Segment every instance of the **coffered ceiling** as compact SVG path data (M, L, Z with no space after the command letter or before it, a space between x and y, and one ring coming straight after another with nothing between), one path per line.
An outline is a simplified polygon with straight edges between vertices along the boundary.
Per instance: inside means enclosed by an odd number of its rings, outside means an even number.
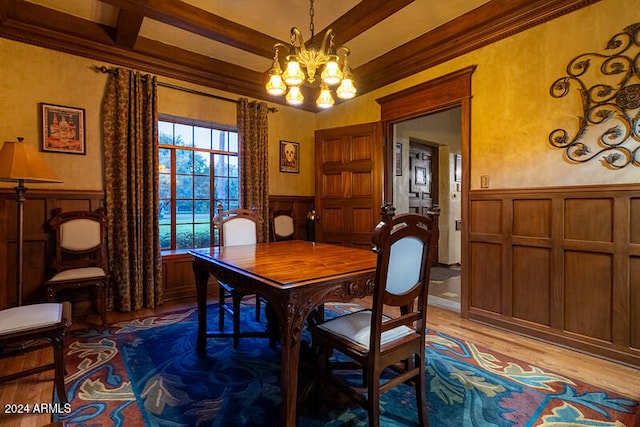
M283 99L267 96L264 89L273 56L273 45L277 42L288 44L291 26L298 26L306 40L310 37L310 3L304 0L0 0L0 36L182 80L245 96L281 103ZM316 39L320 40L327 28L334 28L336 46L347 45L351 51L350 62L359 94L365 93L507 36L597 1L592 0L315 0L314 5L314 27ZM308 104L305 108L313 111L315 106Z

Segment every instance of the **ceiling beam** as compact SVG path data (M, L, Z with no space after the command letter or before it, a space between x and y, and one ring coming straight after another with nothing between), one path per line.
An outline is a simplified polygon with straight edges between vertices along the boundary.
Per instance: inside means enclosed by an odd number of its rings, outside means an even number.
M273 58L273 44L284 43L277 39L247 27L195 7L179 0L99 0L105 3L155 20L234 47L267 58Z
M118 14L116 29L116 44L117 44L126 48L134 48L144 17L141 15L131 11L123 9L121 9Z
M336 36L336 45L339 46L358 36L364 32L415 1L416 0L396 0L392 1L384 0L362 0L354 7L316 35L316 40L322 40L328 29L334 29Z

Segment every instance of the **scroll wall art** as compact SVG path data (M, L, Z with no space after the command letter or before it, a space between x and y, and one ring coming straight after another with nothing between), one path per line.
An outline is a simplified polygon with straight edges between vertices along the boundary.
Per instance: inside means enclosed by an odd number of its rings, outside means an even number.
M610 54L589 53L581 54L569 62L566 69L567 75L555 81L551 87L550 93L553 98L560 98L576 92L570 90L575 84L582 106L582 115L578 117L577 129L571 137L569 131L559 128L552 131L549 135L549 143L554 147L564 150L567 159L573 162L582 163L599 158L604 166L611 169L621 169L630 165L640 167L640 22L627 27L608 41L606 49Z

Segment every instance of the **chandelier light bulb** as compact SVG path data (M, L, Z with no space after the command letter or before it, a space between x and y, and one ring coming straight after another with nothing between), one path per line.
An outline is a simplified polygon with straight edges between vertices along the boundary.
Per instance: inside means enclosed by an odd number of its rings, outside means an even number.
M331 91L327 85L323 84L321 86L321 91L319 96L316 101L317 106L324 109L329 108L333 106L335 101L332 96Z
M288 92L286 96L286 100L288 104L296 106L301 105L304 100L304 98L300 90L299 86L294 86L290 87Z
M324 83L330 86L338 84L341 80L343 76L342 72L340 70L337 60L337 56L333 55L330 58L329 62L327 62L323 71L321 77Z
M282 79L281 75L277 74L272 74L269 81L266 86L266 89L269 94L275 96L280 96L285 93L287 88Z
M285 83L289 86L300 86L304 81L305 77L300 65L298 61L296 56L289 55L286 60L288 60L286 69L283 76Z
M345 77L336 91L338 98L345 100L354 98L357 92L352 80L350 77L348 78Z

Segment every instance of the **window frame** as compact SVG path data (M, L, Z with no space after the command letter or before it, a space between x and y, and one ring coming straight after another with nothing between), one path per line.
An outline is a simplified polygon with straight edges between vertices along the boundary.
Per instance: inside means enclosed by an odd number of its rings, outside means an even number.
M212 219L217 213L217 205L220 200L215 198L216 186L216 179L221 177L216 175L216 169L214 159L217 154L237 158L237 177L229 174L231 167L227 164L227 173L223 178L237 179L237 199L228 197L225 201L229 204L234 202L239 205L241 198L240 179L242 166L240 145L237 137L237 151L228 151L210 148L196 147L193 140L191 145L175 145L175 127L173 144L160 144L160 130L158 129L157 151L158 157L161 149L169 149L171 170L169 174L169 198L160 198L160 182L158 196L159 204L158 209L160 222L160 205L164 200L169 200L170 222L170 246L160 249L164 252L174 252L184 250L186 248L177 248L177 229L182 223L177 222L178 200L188 200L177 196L177 178L180 174L177 170L176 155L178 150L184 150L209 154L209 246L215 245L217 238L217 233L213 225ZM238 127L225 125L213 122L188 118L166 114L158 114L158 123L163 122L194 127L206 128L212 131L219 131L238 134ZM191 196L193 214L192 221L188 224L192 225L192 244L195 244L195 226L202 223L196 221L195 210L195 202L204 199L196 198L195 191ZM192 171L190 176L194 178L200 175ZM233 208L225 205L225 210Z

